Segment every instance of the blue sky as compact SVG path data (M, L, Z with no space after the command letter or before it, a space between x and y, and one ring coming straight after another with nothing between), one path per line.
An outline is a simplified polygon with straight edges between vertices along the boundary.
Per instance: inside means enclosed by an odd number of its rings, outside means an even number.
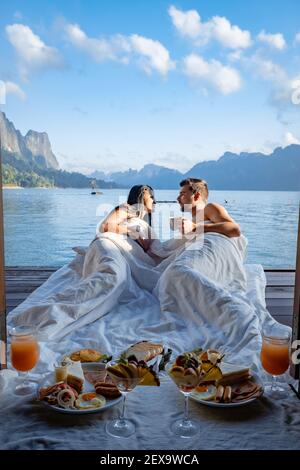
M6 85L6 103L0 107L23 134L30 129L47 132L61 167L87 173L96 169L107 171L124 170L130 167L138 169L148 162L186 170L199 161L219 158L225 151L260 151L269 153L276 147L300 142L300 105L291 99L300 87L300 2L296 0L279 0L242 2L237 0L220 1L204 0L192 1L93 0L11 1L2 0L0 23L0 78Z

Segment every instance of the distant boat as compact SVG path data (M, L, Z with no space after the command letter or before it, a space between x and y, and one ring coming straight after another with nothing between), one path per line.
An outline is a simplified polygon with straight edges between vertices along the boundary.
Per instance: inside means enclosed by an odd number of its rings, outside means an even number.
M92 180L91 182L92 192L91 190L91 195L99 195L104 194L100 191L97 191L98 187L97 189L97 184L96 180Z

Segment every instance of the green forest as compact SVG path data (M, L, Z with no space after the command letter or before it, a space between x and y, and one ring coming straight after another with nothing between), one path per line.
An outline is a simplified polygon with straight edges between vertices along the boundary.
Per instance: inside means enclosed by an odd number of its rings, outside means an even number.
M15 155L2 149L2 156L3 160L2 169L2 177L4 185L15 185L23 187L44 187L49 188L54 187L67 188L71 187L76 188L82 188L91 187L91 182L95 180L77 172L68 172L63 170L59 170L42 168L33 162L29 162L18 155ZM96 179L98 188L114 188L118 186L116 184Z

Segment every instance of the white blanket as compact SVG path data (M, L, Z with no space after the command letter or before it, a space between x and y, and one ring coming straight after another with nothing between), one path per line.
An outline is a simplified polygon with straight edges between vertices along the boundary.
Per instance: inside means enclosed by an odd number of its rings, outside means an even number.
M264 297L265 276L261 265L243 265L243 256L237 244L225 237L213 235L205 237L204 243L197 241L184 251L181 245L175 254L157 266L151 257L146 254L136 242L116 234L107 233L91 244L85 255L79 255L69 264L60 269L8 316L9 326L21 324L36 324L40 331L41 357L37 372L50 370L54 361L58 360L62 355L79 347L96 347L115 356L132 343L144 339L159 341L170 347L177 353L197 347L214 347L226 352L227 359L252 366L259 371L259 354L261 343L261 329L263 324L275 322L266 309Z
M89 247L86 254L78 255L69 265L62 267L8 316L9 326L32 322L40 327L41 360L34 372L40 376L53 368L53 364L64 355L81 347L94 347L116 356L129 345L142 338L162 342L173 349L175 354L196 347L217 347L226 352L226 359L253 366L260 374L259 355L261 343L260 331L263 324L275 322L266 310L264 294L266 281L262 265L242 265L242 259L236 245L221 237L208 236L203 247L190 251L179 245L173 255L158 265L133 241L109 233ZM218 410L205 407L194 402L190 404L192 417L198 421L201 433L192 439L182 440L170 432L170 422L181 417L183 409L183 397L168 377L161 377L161 387L137 387L128 398L127 413L137 426L137 434L130 439L114 439L105 433L105 422L118 414L117 406L100 414L77 417L56 413L27 398L11 399L12 395L7 388L15 386L11 379L0 397L1 416L0 449L116 449L223 449L296 449L300 444L298 400L288 393L285 400L272 402L264 399L241 409ZM170 248L170 244L155 249L166 251Z

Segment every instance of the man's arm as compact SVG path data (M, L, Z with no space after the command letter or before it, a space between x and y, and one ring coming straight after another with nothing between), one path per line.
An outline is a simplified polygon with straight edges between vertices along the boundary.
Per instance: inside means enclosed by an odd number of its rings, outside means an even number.
M203 228L204 232L214 232L222 234L229 237L237 237L241 235L241 231L239 226L234 220L228 213L226 209L222 206L215 203L211 203L206 206L205 211L206 215L210 220L211 223L204 224ZM200 222L201 226L204 222ZM195 230L197 232L197 226Z

